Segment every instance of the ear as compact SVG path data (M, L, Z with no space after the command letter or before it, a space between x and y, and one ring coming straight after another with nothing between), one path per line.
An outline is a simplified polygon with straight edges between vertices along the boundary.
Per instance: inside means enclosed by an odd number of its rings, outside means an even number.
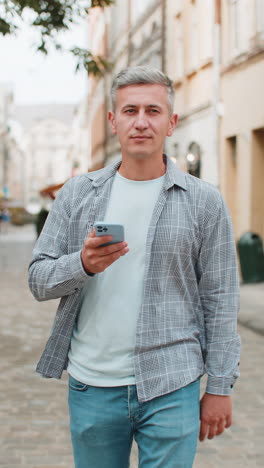
M173 114L171 118L170 116L169 122L169 126L168 129L167 136L171 136L173 133L178 121L178 116L177 114Z
M115 116L114 112L110 111L108 113L108 120L110 124L111 129L113 134L114 134L118 133L116 131L116 125Z

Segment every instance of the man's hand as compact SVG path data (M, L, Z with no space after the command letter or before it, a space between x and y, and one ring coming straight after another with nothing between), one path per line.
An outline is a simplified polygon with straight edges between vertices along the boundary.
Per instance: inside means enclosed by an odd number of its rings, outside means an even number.
M114 262L124 255L129 251L127 242L122 242L103 247L101 245L111 241L113 236L106 236L96 237L94 228L85 241L83 248L81 252L81 258L83 266L87 273L92 273L94 274L102 272L109 266Z
M200 404L200 431L199 440L202 441L204 440L206 436L210 439L224 432L225 428L231 427L232 421L232 401L230 396L224 396L216 395L205 393L202 398Z

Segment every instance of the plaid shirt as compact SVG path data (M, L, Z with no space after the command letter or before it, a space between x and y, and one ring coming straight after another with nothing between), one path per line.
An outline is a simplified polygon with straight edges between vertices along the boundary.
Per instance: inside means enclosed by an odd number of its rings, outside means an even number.
M137 322L136 341L134 352L135 377L139 401L146 401L184 386L206 373L208 374L206 391L213 394L229 395L236 379L239 375L238 367L239 363L240 341L237 331L237 314L239 306L239 288L235 244L230 217L221 195L217 189L209 184L179 170L170 159L166 158L167 167L163 187L154 209L147 236L143 294L141 307ZM96 221L104 219L115 173L121 161L100 170L70 179L59 192L33 252L33 259L29 268L29 284L34 297L39 301L61 298L51 335L36 369L42 376L59 378L67 367L68 355L74 325L78 314L80 293L85 283L90 280L82 265L80 254L85 239Z

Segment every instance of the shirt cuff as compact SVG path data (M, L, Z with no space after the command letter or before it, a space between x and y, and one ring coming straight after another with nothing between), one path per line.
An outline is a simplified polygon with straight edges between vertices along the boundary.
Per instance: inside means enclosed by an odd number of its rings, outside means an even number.
M81 251L77 252L75 252L69 256L69 265L71 273L74 279L78 282L83 282L87 281L87 277L93 276L93 274L91 273L87 273L83 266L81 258Z
M206 393L214 394L217 395L231 395L236 379L234 378L217 377L208 375L208 377L206 389Z

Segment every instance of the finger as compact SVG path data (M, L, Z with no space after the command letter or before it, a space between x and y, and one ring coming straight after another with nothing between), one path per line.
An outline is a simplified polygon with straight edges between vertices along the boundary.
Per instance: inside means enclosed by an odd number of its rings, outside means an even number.
M127 242L122 242L118 243L112 244L111 245L104 247L102 247L98 248L97 252L96 252L98 256L107 256L112 254L116 252L120 252L127 248L128 245Z
M121 253L121 257L122 256L129 252L130 249L127 247L123 249Z
M212 439L216 436L217 432L217 425L212 425L209 427L208 438L208 439Z
M105 260L99 264L102 269L104 270L110 266L113 263L118 260L121 256L120 250L119 252L116 252L106 257L105 256Z
M94 229L93 227L88 236L88 238L92 238L96 237L95 227Z
M89 246L92 248L96 248L101 246L102 244L107 243L112 241L112 236L108 235L109 236L100 236L102 237L96 236L95 235L89 238L88 236L88 238Z
M201 421L200 427L199 440L202 441L204 440L207 434L208 428L208 424L204 422Z
M232 415L228 415L230 416L227 416L226 420L225 427L228 428L232 425Z
M225 427L225 421L223 420L224 421L220 421L218 424L216 434L217 436L223 433L225 429L226 425Z
M127 253L130 250L126 247L121 250L112 253L112 254L101 257L101 258L105 259L108 264L108 266L118 259L119 258Z

